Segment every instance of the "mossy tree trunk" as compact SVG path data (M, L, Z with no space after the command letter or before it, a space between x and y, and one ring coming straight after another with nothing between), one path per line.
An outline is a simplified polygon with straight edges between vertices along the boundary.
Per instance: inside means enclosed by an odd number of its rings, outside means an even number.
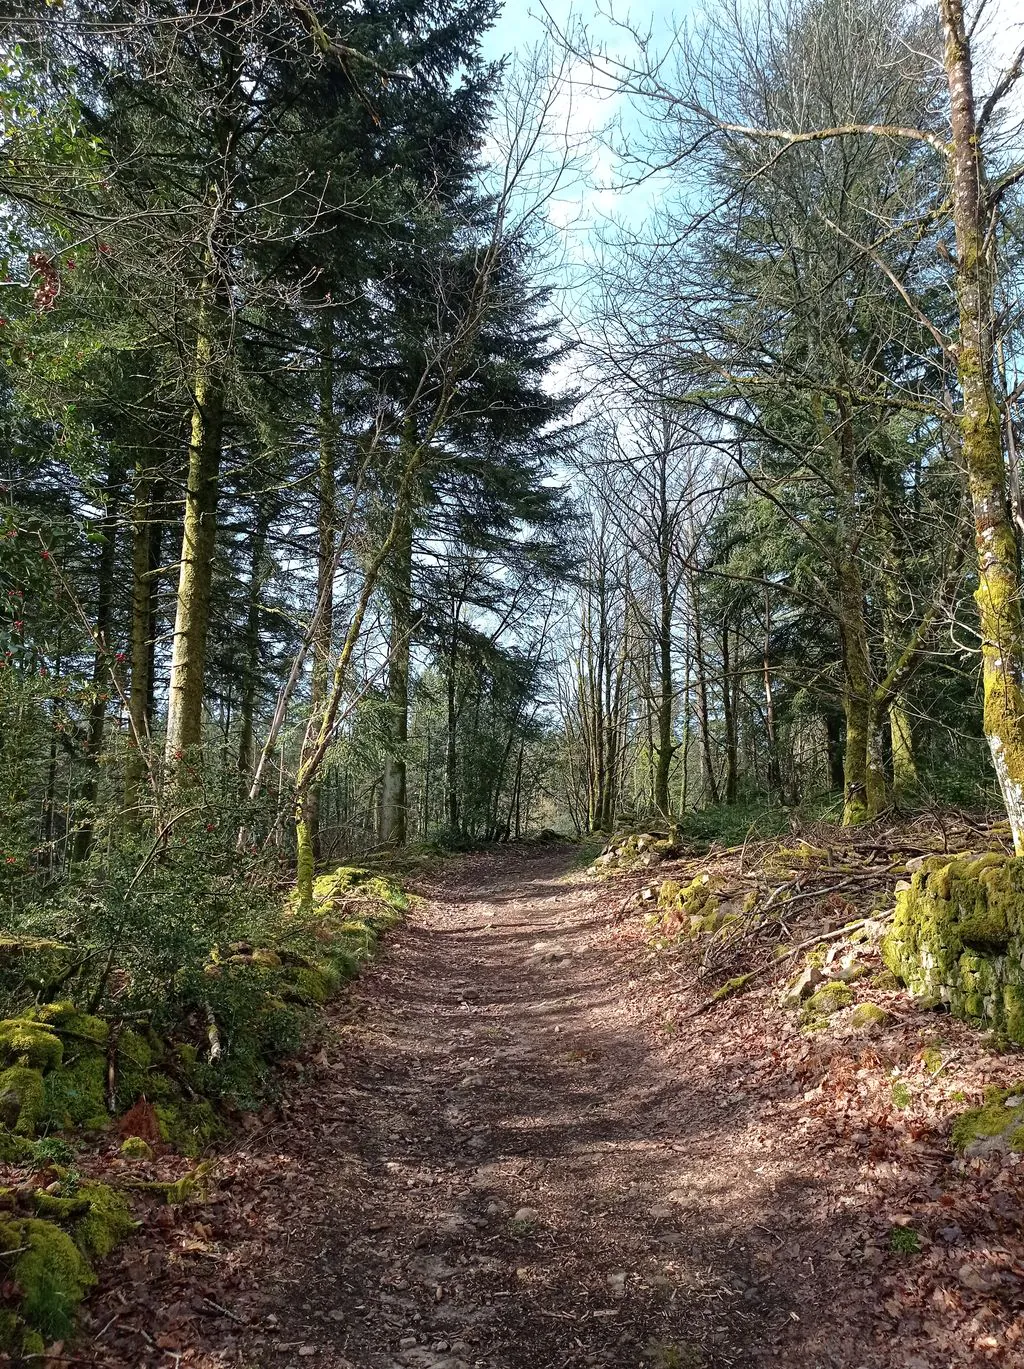
M910 716L898 701L889 706L888 717L892 756L893 790L898 797L912 792L919 784L914 752L912 728Z
M322 713L328 695L329 667L334 635L334 585L338 532L336 464L337 458L337 419L335 407L335 334L333 314L326 309L321 318L318 412L318 527L316 624L311 644L312 662L310 706L314 717ZM305 830L308 835L313 862L321 859L320 780L315 776L305 797Z
M950 96L952 140L951 163L953 212L957 252L956 281L960 328L956 358L962 405L959 420L962 453L973 508L978 559L978 585L975 595L980 619L985 730L1017 852L1024 855L1024 635L1020 597L1019 551L1008 504L1007 476L995 375L994 317L995 307L995 236L990 225L994 209L984 178L973 84L972 59L962 0L939 0L945 38L944 63Z

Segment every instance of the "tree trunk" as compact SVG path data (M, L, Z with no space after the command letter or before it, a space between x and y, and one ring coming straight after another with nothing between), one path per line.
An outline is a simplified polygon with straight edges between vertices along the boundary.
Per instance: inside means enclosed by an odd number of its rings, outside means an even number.
M691 585L691 599L693 611L694 643L694 662L696 666L696 677L698 712L702 749L701 753L706 791L713 805L717 805L720 800L712 753L709 708L708 704L706 663L703 646L703 630L700 609L698 586L694 581Z
M387 687L389 736L385 762L381 806L381 840L395 848L405 846L408 834L407 751L408 745L410 657L412 625L412 511L407 509L394 547L387 587L390 622Z
M223 429L224 401L223 362L213 320L212 281L207 284L207 303L201 311L195 348L194 404L192 415L181 555L169 685L165 761L169 772L180 774L180 763L201 744L206 659Z
M738 797L738 724L736 705L738 693L737 681L729 642L730 626L728 614L723 618L722 631L722 682L723 710L726 750L725 801L728 805L736 804Z
M337 545L337 491L336 486L337 422L335 408L334 324L332 313L325 311L321 319L318 433L318 536L316 602L317 619L311 644L312 654L310 709L314 717L322 712L326 704L334 630L334 582ZM305 825L314 864L322 858L320 831L321 786L318 776L314 776L304 798Z
M254 755L254 717L258 683L260 676L260 643L261 593L263 581L263 565L269 525L269 512L261 502L256 511L252 537L245 636L240 725L236 764L240 793L244 795L249 791Z
M837 792L844 789L844 765L843 724L838 714L830 712L824 716L826 736L826 746L830 788Z
M154 585L158 548L154 555L154 544L158 543L159 527L156 518L154 485L140 464L136 471L132 517L132 566L130 680L128 710L130 732L125 784L125 804L137 821L142 787L151 763L150 752L153 657L155 630L155 602Z
M665 820L671 817L670 780L672 761L676 749L673 739L674 685L672 649L672 627L673 605L670 580L669 549L665 537L659 563L659 617L657 648L659 672L658 730L654 801L658 812Z
M945 38L944 63L951 101L953 213L957 248L957 294L959 310L959 344L955 356L963 406L959 419L962 450L974 515L979 566L978 587L975 594L980 619L984 697L984 727L1018 856L1024 853L1024 647L1017 543L1008 505L1002 431L994 374L995 235L989 229L991 208L983 177L973 86L972 60L962 0L939 0Z
M859 567L852 557L838 565L838 601L844 674L843 704L846 726L846 740L844 756L844 802L843 825L858 825L875 816L874 806L877 796L877 784L871 773L873 717L872 700L873 693L864 606L864 599Z
M104 734L109 694L110 646L109 638L111 623L116 564L117 532L123 473L118 463L112 462L107 475L104 516L101 523L102 543L97 570L97 592L92 687L86 742L86 759L89 769L78 795L82 815L75 834L71 855L74 861L85 861L91 848L99 783L99 764Z
M918 776L915 761L911 723L909 715L897 701L889 706L888 715L892 754L893 792L900 797L912 792L918 786Z

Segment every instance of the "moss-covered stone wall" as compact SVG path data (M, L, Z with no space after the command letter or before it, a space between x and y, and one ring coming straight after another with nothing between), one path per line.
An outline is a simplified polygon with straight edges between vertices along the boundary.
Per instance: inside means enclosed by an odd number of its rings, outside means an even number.
M946 857L929 858L913 876L909 887L898 892L894 919L882 949L887 964L916 997L946 1003L955 1015L996 1029L1015 1042L1024 1044L1024 858L1009 858L995 853L950 860Z

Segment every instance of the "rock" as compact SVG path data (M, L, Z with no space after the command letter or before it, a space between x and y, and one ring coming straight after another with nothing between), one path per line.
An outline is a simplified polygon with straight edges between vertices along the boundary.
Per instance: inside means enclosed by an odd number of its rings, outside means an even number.
M896 1020L893 1015L876 1004L869 1002L862 1002L852 1009L846 1024L850 1030L867 1035L881 1030Z
M1024 1093L1019 1086L1015 1089L1003 1090L994 1087L987 1090L983 1106L962 1112L954 1121L951 1137L953 1148L969 1158L991 1155L1007 1155L1010 1151L1024 1153Z
M958 1269L957 1276L961 1283L974 1291L983 1293L991 1290L993 1286L993 1280L985 1275L981 1270L974 1266L966 1263Z
M804 999L808 997L824 982L826 977L820 967L812 964L806 966L796 978L787 987L781 996L780 1001L781 1007L790 1008L798 1007Z
M417 1345L417 1338L413 1335L402 1336L399 1342L399 1348L403 1350L413 1348Z
M538 1211L530 1206L525 1206L518 1209L513 1216L512 1221L517 1224L524 1225L532 1225L536 1223L538 1219Z
M618 1271L607 1275L607 1282L614 1297L623 1297L625 1292L625 1287L627 1276L624 1271Z
M803 1025L812 1027L823 1019L828 1018L850 1006L853 999L853 991L848 985L838 980L832 980L816 990L802 1005L800 1019Z

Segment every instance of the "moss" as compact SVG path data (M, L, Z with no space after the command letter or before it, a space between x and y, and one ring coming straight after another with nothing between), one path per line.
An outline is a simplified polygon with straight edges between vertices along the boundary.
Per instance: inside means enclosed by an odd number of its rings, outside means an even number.
M311 966L291 968L286 974L284 991L287 996L320 1006L326 1004L336 993L340 983L340 978L336 971L323 967L315 968Z
M936 1045L932 1044L925 1047L922 1051L922 1063L926 1072L931 1075L936 1075L941 1071L943 1064L941 1049Z
M9 1019L0 1022L0 1066L11 1065L27 1066L43 1071L52 1070L61 1063L64 1048L59 1038L43 1024L24 1019Z
M38 1217L65 1225L86 1216L89 1210L89 1202L80 1196L68 1197L37 1189L32 1195L32 1201L35 1213Z
M31 1159L33 1155L33 1148L31 1142L24 1136L13 1133L4 1127L0 1126L0 1163L19 1164Z
M44 1111L44 1080L40 1071L26 1066L14 1065L0 1073L0 1106L12 1122L12 1130L16 1135L30 1137L35 1135Z
M103 1258L112 1252L120 1242L135 1230L136 1225L126 1198L109 1186L98 1182L84 1181L79 1184L77 1196L88 1203L88 1211L75 1222L73 1228L74 1239L84 1253L95 1258Z
M159 1103L154 1106L162 1138L181 1154L191 1157L199 1155L224 1132L210 1101L203 1099L191 1101L181 1101L175 1104Z
M860 1030L869 1030L876 1027L882 1027L893 1021L892 1015L882 1007L870 1002L863 1002L854 1007L850 1015L849 1024L852 1028Z
M213 1162L204 1161L177 1181L134 1181L130 1186L140 1191L161 1195L168 1205L179 1205L193 1201L200 1202L205 1200L209 1193L212 1181Z
M129 1136L123 1142L119 1150L119 1154L127 1158L150 1160L154 1158L154 1151L147 1141L137 1136Z
M711 1001L721 1001L744 989L749 982L755 977L753 972L739 975L729 980L713 993Z
M891 1094L894 1106L900 1109L906 1109L912 1104L912 1095L908 1086L903 1081L896 1081L891 1088Z
M892 925L883 943L883 955L888 966L920 1001L946 1003L956 1015L991 1027L1021 1045L1024 1039L1024 860L991 853L980 857L925 862L906 889L899 892Z
M109 1026L103 1019L83 1012L69 1001L41 1005L30 1010L26 1015L36 1021L47 1024L58 1034L81 1041L90 1042L97 1046L105 1046L109 1036Z
M986 1091L984 1105L966 1111L954 1120L950 1141L956 1151L963 1152L975 1142L1004 1137L1008 1149L1024 1153L1024 1083L1015 1090L990 1089ZM1021 1099L1014 1107L1006 1105L1010 1099Z
M96 1279L88 1262L71 1237L56 1224L37 1218L0 1222L0 1266L22 1294L17 1314L29 1330L39 1333L47 1342L68 1337L73 1329L75 1310Z
M854 995L850 986L840 981L836 981L824 985L808 998L802 1007L800 1016L803 1024L809 1026L818 1025L820 1021L852 1005Z
M45 1080L43 1118L52 1126L62 1129L76 1127L88 1130L101 1130L109 1124L110 1118L106 1104L107 1078L107 1063L105 1054L97 1049L85 1048L77 1058L64 1064L62 1068L47 1075Z

